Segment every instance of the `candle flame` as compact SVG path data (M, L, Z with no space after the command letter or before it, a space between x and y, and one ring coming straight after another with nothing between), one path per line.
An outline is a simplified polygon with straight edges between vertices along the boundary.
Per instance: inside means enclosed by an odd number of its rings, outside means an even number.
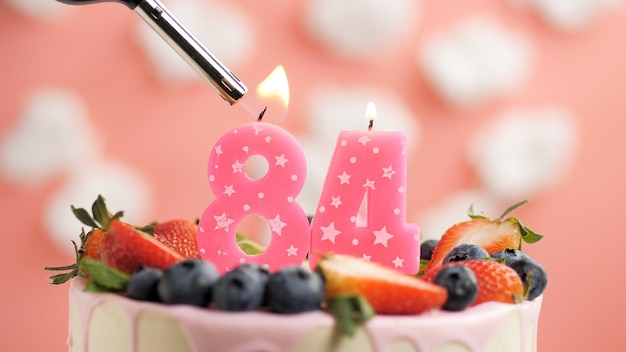
M371 130L373 127L373 123L377 116L376 108L373 102L369 102L366 108L366 116L369 122L368 126L368 130Z
M285 108L288 106L289 100L289 86L286 73L284 68L281 64L272 71L272 73L259 84L257 88L257 92L261 97L270 98L274 97L279 99L283 103Z

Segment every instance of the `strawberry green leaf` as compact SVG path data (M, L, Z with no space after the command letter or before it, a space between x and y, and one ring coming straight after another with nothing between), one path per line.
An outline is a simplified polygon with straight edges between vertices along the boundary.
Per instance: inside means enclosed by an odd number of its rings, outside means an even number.
M514 219L515 223L516 222L520 229L521 235L523 241L530 244L535 243L542 239L545 235L539 234L524 226L519 219L515 218Z
M125 292L129 277L127 274L112 268L100 261L99 261L86 258L80 261L80 268L85 271L93 283L89 287L100 292L104 291L109 292Z
M474 212L473 205L472 203L468 209L467 213L470 218L472 219L487 218L483 215L475 214Z
M70 206L73 213L79 220L83 224L92 228L99 228L99 225L93 220L91 216L85 209L81 208L75 208L74 206Z
M416 276L420 276L424 275L425 271L426 268L429 262L429 260L427 259L420 259L420 267L418 272L416 275Z
M505 209L504 211L499 217L497 221L503 221L506 216L516 209L520 207L528 202L527 200L524 200L517 202Z
M327 311L332 314L336 321L338 327L341 332L349 336L353 336L355 334L357 327L374 317L375 313L370 304L360 295L342 295L330 299L327 303Z

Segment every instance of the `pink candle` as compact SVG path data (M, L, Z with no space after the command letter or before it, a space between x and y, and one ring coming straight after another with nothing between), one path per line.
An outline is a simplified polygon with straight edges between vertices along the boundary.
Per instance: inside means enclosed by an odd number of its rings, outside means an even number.
M261 122L254 122L242 125L228 132L218 140L210 155L208 166L208 175L210 187L215 196L214 200L207 208L200 219L198 237L198 243L202 258L215 264L221 274L244 262L265 264L273 271L292 264L301 264L305 258L309 248L309 233L308 222L305 212L295 201L304 183L306 172L306 161L301 147L293 136L278 126ZM238 225L244 218L253 215L257 215L265 219L271 231L270 243L264 253L254 256L248 255L239 248L236 242L236 230ZM264 157L268 163L269 169L265 175L257 179L250 178L244 171L243 167L247 159L254 155Z
M400 132L342 131L339 136L335 151L326 178L320 201L311 225L311 251L310 266L314 267L322 254L331 252L353 255L377 262L410 274L419 272L419 228L413 224L406 223L406 150L407 138L405 134Z

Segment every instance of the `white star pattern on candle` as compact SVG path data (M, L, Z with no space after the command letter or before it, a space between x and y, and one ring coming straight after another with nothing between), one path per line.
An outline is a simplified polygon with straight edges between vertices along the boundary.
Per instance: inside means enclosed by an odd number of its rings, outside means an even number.
M386 177L389 179L393 178L392 177L392 175L396 174L396 171L393 170L391 164L389 167L385 168L384 167L382 168L383 172L383 176L381 177Z
M275 156L276 160L275 166L276 165L278 165L284 168L285 166L285 162L286 164L289 160L285 158L284 154L283 154L279 156Z
M270 228L272 232L276 232L280 237L282 229L286 226L286 223L282 222L280 219L280 214L277 214L275 218L268 221L269 223Z
M237 159L232 165L233 173L241 173L243 172L243 168L244 164L240 163Z
M320 228L323 232L322 241L324 240L328 240L334 244L335 242L335 237L340 234L341 234L341 231L336 230L334 226L334 222L331 222L329 226L325 227L321 226Z
M364 254L363 253L362 258L367 261L371 261L371 255L368 255Z
M407 153L407 143L404 141L402 141L400 142L403 147L402 152L401 150L401 155L406 155Z
M374 246L376 244L382 244L386 249L388 246L388 240L389 240L395 236L387 232L386 227L385 225L381 230L377 231L373 231L374 234L376 238L374 242Z
M363 187L373 189L375 189L374 184L375 181L367 179L366 180L366 181L364 185L363 186Z
M227 232L229 232L229 226L235 221L229 218L228 218L225 212L221 213L223 215L213 216L216 221L216 225L215 229L223 229Z
M335 208L338 208L342 203L341 199L340 201L340 196L334 197L331 196L331 200L332 199L330 204L331 206L335 206Z
M363 136L358 139L358 142L362 143L364 147L370 140L371 142L371 139L367 136Z
M340 185L343 184L350 184L349 180L351 176L349 175L344 171L342 174L337 176L338 177L340 181Z
M397 256L396 257L392 262L394 264L394 268L404 267L403 266L404 259L402 259Z
M220 145L219 145L215 147L215 152L219 157L222 153L223 154L222 146Z
M260 131L264 130L263 129L262 127L258 125L254 125L253 127L255 135L259 136Z
M229 196L229 197L232 196L233 193L235 193L234 186L235 185L224 186L224 190L223 194L225 194Z
M292 245L289 245L291 246L287 249L286 249L288 256L288 257L293 256L297 256L297 254L298 248L297 248Z

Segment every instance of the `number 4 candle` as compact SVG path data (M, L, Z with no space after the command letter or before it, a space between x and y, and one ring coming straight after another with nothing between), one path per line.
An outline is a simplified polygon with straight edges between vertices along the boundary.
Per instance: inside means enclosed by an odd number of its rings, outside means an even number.
M419 271L419 228L413 224L406 223L407 138L405 134L400 132L371 132L375 110L371 102L367 108L370 125L368 131L344 131L340 132L317 209L311 225L311 247L310 264L313 268L324 253L342 253L361 257L412 274Z

